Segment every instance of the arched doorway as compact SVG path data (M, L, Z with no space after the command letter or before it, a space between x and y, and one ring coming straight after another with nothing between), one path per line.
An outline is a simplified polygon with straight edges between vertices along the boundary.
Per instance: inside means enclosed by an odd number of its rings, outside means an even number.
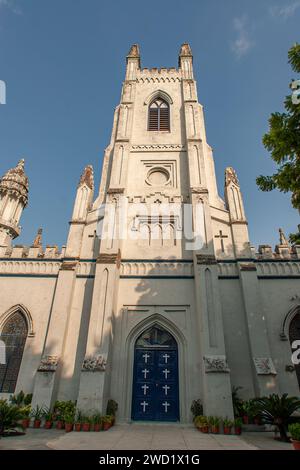
M132 403L132 420L175 421L179 420L178 366L178 348L177 343L173 336L166 330L159 325L155 324L143 332L136 341L134 352L133 390Z
M5 348L6 364L0 364L0 392L14 393L21 364L25 344L28 333L28 328L26 320L24 316L21 312L17 311L8 318L4 324L3 328L0 335L0 340L4 342Z
M296 313L290 323L289 328L289 338L291 346L292 347L293 342L297 340L299 341L300 339L300 313ZM294 364L295 369L299 387L300 389L300 364Z

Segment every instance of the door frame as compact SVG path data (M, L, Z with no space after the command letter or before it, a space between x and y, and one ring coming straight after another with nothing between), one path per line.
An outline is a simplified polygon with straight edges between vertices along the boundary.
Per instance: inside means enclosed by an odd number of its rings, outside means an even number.
M125 362L124 378L125 392L125 415L127 418L128 422L136 422L131 419L132 413L133 381L134 356L136 339L137 340L144 330L156 324L165 329L173 336L177 343L178 361L178 378L179 382L178 386L179 402L179 422L188 422L189 418L186 404L188 393L187 366L187 343L186 339L180 330L170 321L158 313L156 313L136 324L126 338L125 350L127 359Z

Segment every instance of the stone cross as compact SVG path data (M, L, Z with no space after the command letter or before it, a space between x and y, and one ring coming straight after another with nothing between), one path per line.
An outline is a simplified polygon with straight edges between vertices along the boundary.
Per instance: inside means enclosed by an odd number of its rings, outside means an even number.
M149 370L145 368L145 369L142 370L143 375L144 373L144 377L146 380L147 375L149 371Z
M166 380L168 376L168 375L170 372L168 369L165 369L162 371L165 377Z
M168 395L168 391L170 388L170 386L166 385L165 384L162 388L164 389L165 393L165 395Z
M150 387L145 384L141 387L143 389L144 393L145 396L147 393L147 389Z
M141 356L144 358L146 365L149 357L150 359L150 354L146 353Z
M224 246L224 241L222 241L226 238L228 238L228 236L227 235L223 235L222 230L220 230L219 233L219 235L215 235L215 238L220 238L221 245L221 249L223 253L225 251Z
M162 357L164 358L166 364L168 362L168 358L170 358L170 355L166 354L165 353Z

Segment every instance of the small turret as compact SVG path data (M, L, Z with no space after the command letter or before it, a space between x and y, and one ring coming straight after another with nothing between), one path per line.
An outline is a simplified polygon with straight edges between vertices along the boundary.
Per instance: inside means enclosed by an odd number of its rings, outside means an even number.
M126 80L135 80L136 78L136 71L141 68L140 67L141 63L140 58L139 46L137 44L133 44L135 45L132 45L128 54L126 58L127 65L126 70Z
M7 171L7 172L0 180L0 247L7 247L11 245L11 240L19 236L20 232L19 223L22 213L28 202L28 186L29 188L28 178L24 171L24 159L22 159L18 162L17 166Z
M182 71L182 74L184 79L193 79L193 57L191 48L189 44L187 43L183 43L180 49L179 56L179 67Z

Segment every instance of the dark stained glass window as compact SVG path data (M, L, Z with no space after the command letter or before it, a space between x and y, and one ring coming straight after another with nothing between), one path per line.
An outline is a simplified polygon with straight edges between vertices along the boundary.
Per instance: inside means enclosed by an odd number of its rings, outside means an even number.
M155 325L144 331L141 335L137 340L136 345L137 348L154 347L168 347L173 348L177 347L176 341L171 334L164 329L156 325Z
M3 341L5 345L5 354L6 364L0 364L0 392L9 393L14 393L22 358L28 330L27 324L25 318L21 312L16 312L5 323L0 336L1 341Z
M300 340L300 313L297 313L293 318L290 324L289 329L289 337L290 343L292 346L293 341L298 340ZM298 381L299 387L300 389L300 364L295 364L295 369Z

